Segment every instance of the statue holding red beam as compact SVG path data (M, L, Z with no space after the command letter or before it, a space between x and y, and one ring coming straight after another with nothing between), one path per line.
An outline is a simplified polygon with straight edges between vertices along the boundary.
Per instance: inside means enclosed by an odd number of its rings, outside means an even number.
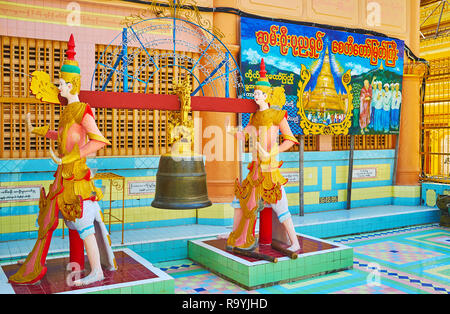
M69 229L70 245L70 262L79 264L79 270L84 269L84 248L85 246L91 270L90 274L73 282L75 286L89 285L104 278L102 265L109 270L116 270L117 266L111 247L111 240L104 224L101 210L98 203L103 197L101 190L94 186L93 176L86 163L86 157L94 153L110 143L101 133L96 124L93 112L88 104L79 101L79 97L81 78L78 63L75 59L74 40L71 34L66 53L67 58L61 69L59 83L59 88L50 82L50 77L46 72L34 71L30 89L37 98L43 101L53 103L59 103L58 94L67 99L67 104L60 116L59 126L57 130L50 130L49 126L35 127L31 125L29 113L27 116L28 128L33 134L57 141L58 145L58 157L51 149L51 157L58 166L48 193L42 187L39 203L38 226L39 224L38 236L35 245L17 272L9 278L10 282L18 284L32 284L38 282L45 274L47 270L45 264L53 232L58 224L58 218L62 217Z
M278 239L288 245L288 250L294 252L300 250L300 246L288 207L287 197L283 185L287 184L287 179L282 176L279 169L283 163L278 160L279 153L286 151L299 142L294 136L288 124L286 111L274 108L278 106L283 107L285 100L284 87L278 87L272 88L266 76L264 61L262 58L261 62L260 79L256 83L254 93L254 99L259 109L251 115L249 123L243 131L234 132L239 140L245 140L245 133L249 133L251 138L256 139L256 146L252 151L252 161L248 167L249 173L242 183L237 180L235 186L235 193L236 199L233 203L239 202L235 211L233 230L227 240L227 247L248 250L252 250L259 244L255 236L255 226L258 212L269 206L275 213L282 226ZM280 130L284 139L280 146L277 142Z

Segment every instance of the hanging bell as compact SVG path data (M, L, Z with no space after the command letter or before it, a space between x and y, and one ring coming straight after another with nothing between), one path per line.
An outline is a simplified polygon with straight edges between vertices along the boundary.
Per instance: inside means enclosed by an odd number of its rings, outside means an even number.
M207 193L206 173L203 161L203 156L199 155L188 155L184 156L178 155L167 154L161 156L156 177L156 184L155 197L151 205L156 208L169 209L192 209L208 207L212 205Z
M208 207L212 205L207 193L206 174L202 155L194 154L192 148L194 129L193 121L189 117L191 97L191 87L189 79L185 79L182 83L174 84L174 90L178 95L180 102L180 112L171 112L168 124L169 141L172 145L170 153L161 156L156 177L156 184L155 197L152 203L153 207L165 209L192 209Z

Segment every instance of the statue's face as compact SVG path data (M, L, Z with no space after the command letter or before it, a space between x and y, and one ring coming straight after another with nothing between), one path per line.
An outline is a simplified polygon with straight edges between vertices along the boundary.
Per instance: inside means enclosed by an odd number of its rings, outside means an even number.
M68 98L72 89L72 84L70 83L66 83L65 80L60 78L59 81L59 90L62 97L67 98Z
M256 89L255 91L254 89L254 99L257 104L261 106L261 105L266 103L267 98L267 94L263 92L260 90Z

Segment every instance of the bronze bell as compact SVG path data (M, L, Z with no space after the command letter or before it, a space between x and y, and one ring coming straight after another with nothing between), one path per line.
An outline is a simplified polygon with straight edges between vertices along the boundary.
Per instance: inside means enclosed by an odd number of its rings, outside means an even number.
M156 177L156 184L155 197L151 205L156 208L169 209L193 209L207 207L212 205L207 193L206 174L202 155L194 154L192 150L193 134L193 121L188 116L190 109L190 89L189 80L185 80L182 84L174 84L174 89L178 94L181 104L181 108L180 112L169 112L168 127L169 141L172 145L170 153L161 156Z
M156 185L155 198L151 204L153 207L167 209L191 209L207 207L213 204L208 198L206 180L206 174L202 155L184 156L180 158L167 154L161 157L156 178Z

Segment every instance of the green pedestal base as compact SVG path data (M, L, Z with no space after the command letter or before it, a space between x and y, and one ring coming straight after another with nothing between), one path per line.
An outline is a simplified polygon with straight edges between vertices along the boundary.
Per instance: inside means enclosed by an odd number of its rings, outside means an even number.
M189 241L188 246L188 250L189 258L206 268L224 278L248 290L251 290L278 284L296 281L307 278L349 269L353 268L353 249L346 246L303 235L299 235L302 245L304 251L299 254L297 259L291 259L287 257L278 258L278 263L273 263L265 261L258 261L242 257L231 253L225 250L226 239L219 240L214 238L193 241ZM307 243L315 243L314 248L305 244Z

